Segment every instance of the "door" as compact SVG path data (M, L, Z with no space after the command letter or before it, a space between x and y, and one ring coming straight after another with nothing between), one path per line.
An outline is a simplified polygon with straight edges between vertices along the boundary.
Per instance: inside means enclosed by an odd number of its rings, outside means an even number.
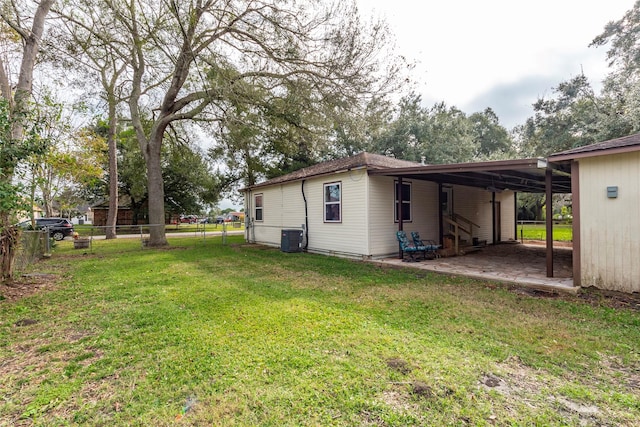
M453 188L450 186L442 186L442 190L441 199L442 204L441 207L443 216L451 218L453 217L454 210L453 203Z
M501 237L501 202L495 200L494 205L494 243L500 242L502 240Z

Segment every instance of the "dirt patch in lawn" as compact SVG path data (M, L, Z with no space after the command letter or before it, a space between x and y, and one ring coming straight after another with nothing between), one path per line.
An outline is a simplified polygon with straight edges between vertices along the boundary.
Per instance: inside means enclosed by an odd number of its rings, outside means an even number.
M601 290L594 288L585 288L579 293L578 298L595 306L602 306L616 308L622 308L640 311L640 293L627 293L612 291Z
M29 273L16 278L12 283L4 284L0 284L0 303L8 301L10 302L14 302L20 299L37 293L55 288L59 279L58 275L46 273Z
M595 288L584 288L580 290L578 294L574 296L552 292L517 286L510 286L509 290L514 293L536 298L549 299L560 299L568 301L582 301L596 307L607 307L617 309L628 309L640 311L640 293L630 293L602 290Z

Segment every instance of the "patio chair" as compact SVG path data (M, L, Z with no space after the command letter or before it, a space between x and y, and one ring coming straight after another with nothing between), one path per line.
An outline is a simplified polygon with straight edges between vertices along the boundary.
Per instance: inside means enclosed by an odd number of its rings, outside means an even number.
M425 259L428 253L429 254L430 259L438 258L438 254L437 252L441 247L440 245L436 244L436 242L432 240L422 240L418 231L412 231L411 234L414 246L419 247L425 248Z
M426 259L426 248L414 245L407 237L405 231L397 231L396 236L400 244L400 248L402 252L403 256L403 261L410 261L414 262L417 261L416 256L417 253L422 252L423 254L423 258ZM409 259L405 259L405 255L409 256Z

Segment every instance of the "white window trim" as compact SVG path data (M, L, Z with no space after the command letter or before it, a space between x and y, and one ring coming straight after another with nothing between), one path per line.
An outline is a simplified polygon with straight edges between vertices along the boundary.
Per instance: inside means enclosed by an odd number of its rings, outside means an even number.
M264 193L259 193L254 195L254 220L257 222L263 222L264 220ZM262 200L262 206L258 207L256 203L256 198L257 200L258 196L260 196ZM257 211L260 210L261 214L261 219L257 219Z
M332 182L323 184L323 192L322 196L323 202L323 219L325 223L342 223L342 184L340 180L336 182ZM326 188L330 186L334 186L339 185L339 192L340 196L339 201L335 202L327 202L326 197ZM328 220L326 217L327 205L338 205L339 213L339 220Z

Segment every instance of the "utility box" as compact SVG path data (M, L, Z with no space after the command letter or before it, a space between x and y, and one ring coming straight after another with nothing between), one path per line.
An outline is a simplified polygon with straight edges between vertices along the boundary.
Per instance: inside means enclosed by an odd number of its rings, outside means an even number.
M286 229L281 231L281 252L302 252L302 230L290 229Z

